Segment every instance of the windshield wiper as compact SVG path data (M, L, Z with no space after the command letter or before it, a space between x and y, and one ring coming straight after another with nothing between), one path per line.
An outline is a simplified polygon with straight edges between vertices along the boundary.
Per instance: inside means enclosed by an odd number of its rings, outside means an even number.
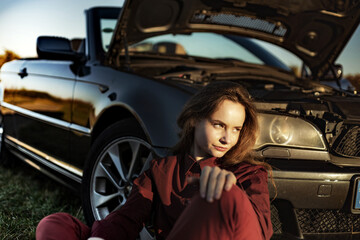
M158 79L167 80L177 81L189 83L194 84L202 84L206 83L210 81L210 78L208 74L205 70L197 69L195 69L191 71L173 71L160 75L162 76L157 77ZM175 68L179 70L179 67Z

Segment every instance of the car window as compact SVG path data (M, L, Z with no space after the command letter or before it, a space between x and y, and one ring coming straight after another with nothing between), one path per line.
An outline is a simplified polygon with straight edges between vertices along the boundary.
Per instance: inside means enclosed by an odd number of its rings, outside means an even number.
M108 19L102 18L104 19L100 19L100 29L102 45L104 52L106 52L108 51L112 36L117 22L117 19Z
M209 58L214 59L227 59L243 61L245 62L259 64L265 64L262 60L247 49L239 44L223 35L212 33L193 33L189 34L168 34L149 38L129 47L130 52L154 52L163 54L178 55L184 55Z

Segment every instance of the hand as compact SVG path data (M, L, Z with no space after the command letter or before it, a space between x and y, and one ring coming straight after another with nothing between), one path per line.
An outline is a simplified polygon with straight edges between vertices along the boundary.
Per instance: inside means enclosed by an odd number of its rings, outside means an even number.
M200 178L200 197L205 198L209 202L213 202L214 199L220 199L223 190L229 191L236 182L236 177L232 172L222 169L218 167L213 167L205 166L202 170Z

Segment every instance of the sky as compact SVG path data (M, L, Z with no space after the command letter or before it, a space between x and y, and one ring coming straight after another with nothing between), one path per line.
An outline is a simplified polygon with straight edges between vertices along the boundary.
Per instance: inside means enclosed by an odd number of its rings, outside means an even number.
M60 36L70 38L81 37L85 37L85 17L84 10L96 6L112 6L121 7L124 0L0 0L0 55L6 49L14 51L22 57L31 57L36 56L36 40L38 35L45 35Z
M5 49L13 51L22 57L32 57L36 56L36 40L39 35L45 35L60 36L70 38L80 37L85 37L85 19L84 10L94 6L122 6L124 0L0 0L0 54L4 53ZM342 53L339 57L336 62L342 64L344 68L344 74L353 74L360 73L360 26ZM272 51L277 54L287 65L300 65L299 59L284 52L277 49Z

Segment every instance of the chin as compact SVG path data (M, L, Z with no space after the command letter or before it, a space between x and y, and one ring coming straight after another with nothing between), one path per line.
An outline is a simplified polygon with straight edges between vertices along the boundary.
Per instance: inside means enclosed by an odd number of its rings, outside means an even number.
M211 155L215 157L220 158L222 157L227 153L225 152L214 151L214 153L213 151Z

